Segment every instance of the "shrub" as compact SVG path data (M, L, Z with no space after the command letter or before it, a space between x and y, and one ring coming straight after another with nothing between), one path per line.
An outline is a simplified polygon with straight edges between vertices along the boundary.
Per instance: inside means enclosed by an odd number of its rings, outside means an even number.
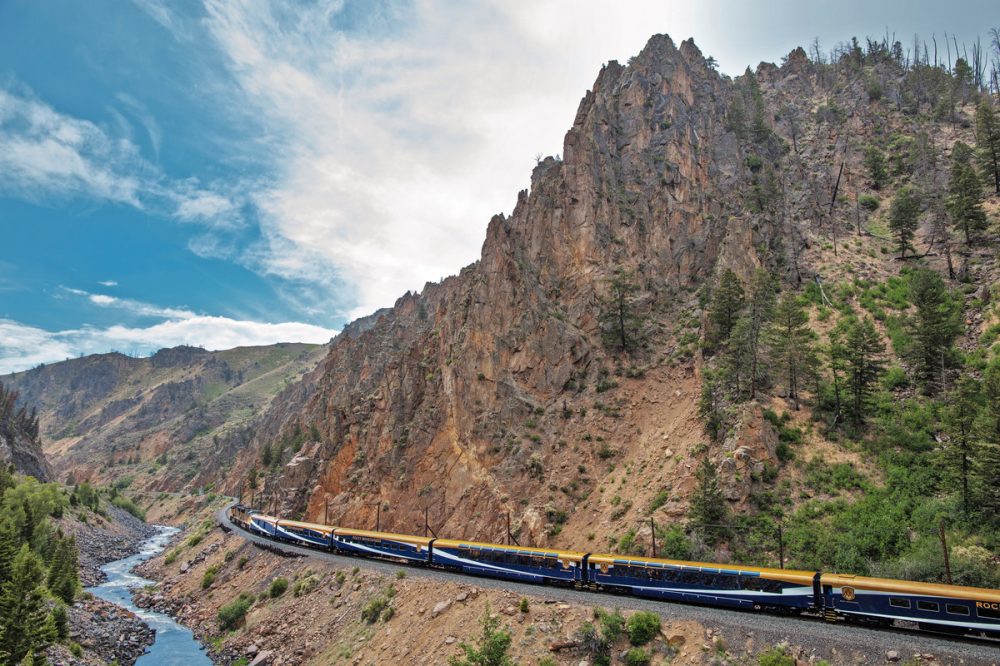
M389 606L389 600L384 596L380 595L373 599L362 609L361 617L367 624L373 624L379 620L383 613Z
M312 591L318 586L319 582L318 578L312 574L309 575L297 581L293 587L293 596L298 597L307 594Z
M625 619L620 609L616 608L614 611L609 613L601 609L595 609L595 617L599 620L601 627L601 633L606 642L613 643L619 639L623 633L626 623Z
M218 620L220 628L225 631L237 627L242 621L253 602L253 598L249 595L245 593L241 593L241 595L234 601L221 607L218 612Z
M239 569L243 569L246 564L248 563L249 559L247 556L241 556L237 562L237 568Z
M653 499L648 510L649 515L653 513L667 502L669 498L669 492L666 490L660 490Z
M529 612L529 603L527 598L522 598L519 603L519 608L520 612L525 613Z
M145 523L145 512L130 499L122 495L116 495L110 502L116 507L124 510Z
M283 577L278 577L273 580L269 589L269 596L272 598L277 598L286 592L289 584L287 579Z
M879 208L880 204L880 200L876 197L872 195L865 194L860 196L858 199L858 203L860 207L870 212L873 212Z
M176 560L179 555L179 549L174 549L167 553L167 554L163 562L167 565L171 565Z
M647 611L638 611L627 619L626 626L630 642L636 646L643 646L655 637L660 630L661 624L661 620L659 615L655 613Z
M794 666L795 662L794 658L787 654L785 648L779 646L760 654L758 660L759 666Z
M216 575L218 570L218 566L212 566L205 570L201 583L202 589L207 589L214 583Z
M624 661L627 666L647 666L650 662L650 657L643 648L633 647L625 653Z

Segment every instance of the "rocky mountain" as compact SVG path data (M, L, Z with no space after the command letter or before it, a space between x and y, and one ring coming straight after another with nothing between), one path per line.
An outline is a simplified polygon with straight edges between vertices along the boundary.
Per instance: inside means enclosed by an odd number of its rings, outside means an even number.
M903 61L894 45L842 46L830 62L813 62L800 47L778 66L765 63L734 80L721 75L690 40L679 45L659 34L627 65L609 62L581 102L560 156L540 160L511 214L490 220L480 260L444 281L405 295L359 334L336 339L321 364L282 394L257 421L248 447L232 439L220 450L237 457L224 486L264 507L347 525L423 531L425 518L438 533L503 541L508 517L521 543L587 546L599 534L617 548L622 538L649 539L648 517L667 523L685 517L700 459L711 460L730 509L751 513L779 486L789 505L814 495L805 468L787 463L790 437L825 457L820 461L879 477L872 459L829 441L810 425L810 411L795 412L779 390L728 405L723 440L710 443L699 407L707 359L701 352L710 290L726 268L748 286L760 268L783 288L806 295L813 329L825 337L831 301L823 285L844 284L843 313L858 307L851 280L882 281L897 273L885 212L871 213L910 179L928 190L926 211L942 211L949 155L957 138L973 145L974 92L941 67ZM930 246L928 262L942 270L951 256L938 214L923 216L917 238ZM868 145L897 151L890 181L877 192L867 176ZM973 251L962 258L966 278L985 285L996 277L991 252ZM974 335L990 322L980 313L969 320Z
M15 470L23 474L33 476L41 481L49 481L53 476L52 470L42 450L38 432L39 426L38 419L34 410L22 405L18 406L18 392L7 388L0 384L0 464L13 464Z
M222 436L242 431L253 418L266 409L276 394L315 366L325 351L322 345L280 344L213 352L191 347L166 348L147 358L135 358L116 353L94 355L43 366L4 378L9 385L20 392L20 402L37 406L39 436L60 478L76 482L134 482L140 487L172 490L187 487L201 471L201 463L213 456L212 449Z

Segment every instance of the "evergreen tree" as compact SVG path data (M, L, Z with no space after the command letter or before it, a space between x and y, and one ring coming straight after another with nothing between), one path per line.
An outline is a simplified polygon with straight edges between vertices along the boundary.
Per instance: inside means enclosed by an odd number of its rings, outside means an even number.
M20 547L20 541L18 531L12 520L8 518L0 521L0 586L11 578L13 567L13 563Z
M865 151L863 159L863 164L868 173L869 181L873 189L879 190L886 184L888 177L884 154L876 146L869 146Z
M971 490L972 464L975 458L974 443L974 428L982 406L982 396L980 382L968 375L963 375L949 395L944 407L943 416L945 428L949 435L949 439L944 448L945 464L958 478L962 503L962 511L967 520L971 514Z
M984 97L977 108L976 121L976 145L982 177L993 188L996 194L1000 195L1000 123L992 103L988 98Z
M994 358L985 371L982 385L984 407L976 427L978 443L975 468L978 506L985 518L995 525L1000 523L1000 450L1000 359Z
M971 148L962 142L957 142L953 148L947 207L954 225L964 233L966 245L972 246L973 236L986 229L987 223L985 212L982 207L983 197L981 180L972 163L973 152Z
M74 537L64 537L57 540L54 554L49 570L47 581L47 587L55 595L68 604L72 604L78 585L78 556Z
M706 434L714 441L718 441L721 436L724 423L724 417L722 409L722 392L715 374L706 368L703 374L703 383L698 405L699 415L703 420Z
M24 544L15 558L11 577L0 589L0 651L6 653L10 662L18 663L33 651L39 651L54 639L55 625L50 616L46 613L44 592L41 583L44 579L44 569L40 558L30 550L28 544Z
M617 271L614 277L610 280L608 296L604 299L600 317L605 343L608 347L626 353L631 353L637 349L641 342L642 329L645 321L639 314L635 304L635 297L640 289L631 272Z
M911 187L907 186L900 190L891 203L889 225L892 232L896 238L897 246L900 252L900 258L905 258L907 250L914 250L912 242L918 227L920 211L920 202L916 193Z
M814 335L808 326L809 316L793 294L786 293L780 301L775 311L774 321L769 332L771 356L773 363L781 374L786 384L788 397L793 403L795 411L799 409L799 396L802 386L819 364L813 344Z
M702 460L696 473L697 485L691 497L688 513L689 518L708 539L711 544L724 534L725 530L716 526L724 524L728 517L728 507L719 484L717 468L707 457Z
M751 400L755 399L756 393L766 376L762 365L764 333L768 324L773 317L775 301L774 283L770 275L766 271L759 269L754 276L751 287L751 295L747 311L746 341L750 364L749 386L750 390L749 396Z
M846 408L856 429L864 425L874 385L878 380L884 368L883 354L885 349L882 338L869 318L865 316L862 320L852 319L848 321L842 353L850 402Z
M961 304L951 296L942 279L935 271L928 269L918 269L909 275L911 300L916 310L907 320L907 326L912 340L907 353L916 375L927 393L933 393L935 385L943 389L946 382L945 371L955 362L953 346L954 339L962 332Z
M727 341L734 326L745 304L745 294L741 281L731 269L727 268L723 272L713 293L708 312L708 330L706 334L706 345L711 351L718 345Z

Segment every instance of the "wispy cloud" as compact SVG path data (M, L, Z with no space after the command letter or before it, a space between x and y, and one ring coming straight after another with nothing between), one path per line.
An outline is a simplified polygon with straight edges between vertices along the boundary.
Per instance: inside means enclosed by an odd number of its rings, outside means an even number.
M76 197L85 197L131 206L146 212L186 222L197 222L217 227L228 228L239 224L237 203L233 199L244 187L244 183L229 183L226 193L207 188L194 178L176 179L168 177L154 164L145 158L127 133L115 134L93 122L62 114L26 90L0 89L0 194L32 201L47 201ZM158 151L162 135L153 118L139 102L126 96L129 106L142 117L154 149ZM118 125L128 122L117 113Z
M7 319L0 319L0 375L28 369L42 363L51 363L82 355L115 351L137 354L149 354L161 348L179 345L200 346L210 350L226 349L239 346L264 345L290 341L318 343L326 343L337 332L327 329L297 322L273 323L235 320L230 318L199 315L183 319L166 321L144 328L117 325L106 328L87 327L53 332Z
M102 281L99 281L98 284L105 287L113 287L118 286L118 282L114 280L106 280Z
M104 294L98 294L75 288L61 287L66 293L85 298L93 305L103 308L113 308L136 316L169 319L192 319L198 316L195 312L186 309L162 307L130 299L121 298Z

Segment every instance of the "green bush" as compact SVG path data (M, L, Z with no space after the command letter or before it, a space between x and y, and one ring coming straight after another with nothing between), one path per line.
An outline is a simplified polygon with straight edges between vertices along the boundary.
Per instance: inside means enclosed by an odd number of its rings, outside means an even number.
M201 583L202 589L207 589L214 583L216 575L218 571L218 566L212 566L204 571L203 576Z
M870 212L873 212L879 208L880 204L880 199L872 195L867 194L859 196L858 203L860 207Z
M130 499L122 495L116 495L111 501L112 505L126 511L143 522L146 520L145 512Z
M609 613L601 609L595 609L595 616L601 624L601 634L608 643L614 643L622 634L625 627L626 621L620 609L616 608L614 611Z
M218 612L218 620L220 628L223 631L235 628L240 624L253 602L252 596L242 592L241 595L234 601L221 607Z
M249 559L247 556L241 556L237 562L237 568L239 569L243 569L246 564L248 563Z
M644 645L654 638L660 632L661 622L661 617L656 613L645 611L638 611L627 619L626 626L630 643L636 646L640 646Z
M369 624L373 624L379 620L383 613L389 606L389 599L382 595L379 595L368 603L362 610L361 616L363 620Z
M770 650L759 655L758 662L760 666L795 666L795 660L792 656L788 655L785 648L781 647L775 647Z
M650 655L643 649L639 647L633 647L625 653L624 661L627 666L647 666L650 662Z
M283 577L278 577L273 580L269 588L269 596L272 598L277 598L284 594L287 590L289 585L288 580Z

